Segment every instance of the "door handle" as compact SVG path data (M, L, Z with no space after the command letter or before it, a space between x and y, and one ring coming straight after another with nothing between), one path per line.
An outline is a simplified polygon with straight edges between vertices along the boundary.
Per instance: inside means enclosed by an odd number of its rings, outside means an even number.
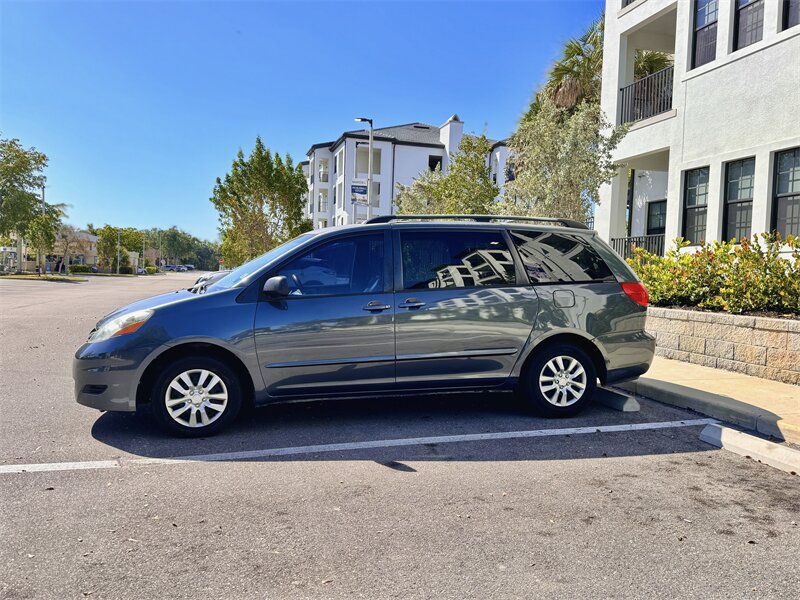
M377 312L386 310L391 308L390 305L385 304L379 301L371 301L362 309L370 312Z
M419 300L415 298L407 298L404 303L397 305L401 308L416 309L420 308L426 304L426 303Z

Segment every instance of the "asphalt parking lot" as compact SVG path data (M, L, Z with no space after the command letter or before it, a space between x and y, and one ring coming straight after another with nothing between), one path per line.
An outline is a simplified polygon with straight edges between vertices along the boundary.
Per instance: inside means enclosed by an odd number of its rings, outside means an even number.
M0 280L0 575L0 598L394 598L669 597L796 598L800 583L800 479L699 442L702 416L645 400L639 413L622 413L597 405L570 420L552 421L531 416L506 395L480 394L296 404L259 409L216 438L190 440L167 439L147 415L101 414L73 402L70 358L97 320L112 309L135 299L189 285L196 275L188 273L146 278L93 278L81 285ZM14 465L29 465L28 472L12 473Z

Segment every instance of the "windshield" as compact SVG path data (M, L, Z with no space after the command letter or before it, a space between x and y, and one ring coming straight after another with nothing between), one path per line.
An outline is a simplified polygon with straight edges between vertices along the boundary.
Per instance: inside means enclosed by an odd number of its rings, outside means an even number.
M314 234L307 233L299 236L236 268L227 275L207 288L207 291L218 291L232 288L242 282L274 260L314 236Z

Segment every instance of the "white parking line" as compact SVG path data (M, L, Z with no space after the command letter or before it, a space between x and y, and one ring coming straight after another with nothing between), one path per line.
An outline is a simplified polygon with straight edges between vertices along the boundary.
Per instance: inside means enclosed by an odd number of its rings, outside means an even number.
M719 423L714 419L693 419L691 420L594 426L486 433L396 439L341 443L217 453L161 458L138 458L114 460L76 462L0 465L0 474L15 474L29 472L42 472L93 469L108 469L135 466L190 463L199 462L255 459L269 457L351 451L368 449L464 442L473 442L512 439L636 431L691 427Z

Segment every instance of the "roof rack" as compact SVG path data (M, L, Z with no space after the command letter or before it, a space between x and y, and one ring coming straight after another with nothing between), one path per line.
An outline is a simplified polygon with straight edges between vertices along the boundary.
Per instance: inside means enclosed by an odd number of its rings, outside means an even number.
M412 220L427 221L438 220L470 220L483 223L512 221L537 222L558 225L569 228L582 229L589 229L586 225L575 220L559 218L545 217L508 216L498 215L448 215L385 215L373 217L364 223L369 224L387 223L395 221Z

